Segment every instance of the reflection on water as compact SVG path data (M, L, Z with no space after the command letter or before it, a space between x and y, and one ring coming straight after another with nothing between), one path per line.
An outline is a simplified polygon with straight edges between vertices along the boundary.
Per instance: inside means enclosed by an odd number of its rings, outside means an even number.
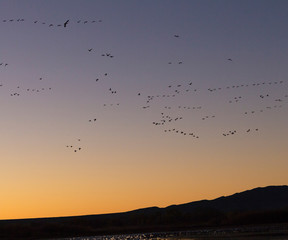
M185 240L288 240L288 236L283 236L279 237L273 236L275 237L269 236L263 236L261 237L252 236L248 237L225 237L219 238L215 237L205 238L185 238ZM179 240L181 239L179 238L173 239L174 240ZM181 240L184 240L183 237ZM160 240L159 238L158 240ZM168 240L167 238L166 240Z
M250 226L228 227L216 228L212 228L193 230L182 231L166 232L159 232L134 234L112 235L101 236L87 237L78 237L62 239L63 240L288 240L288 224L275 224L273 225Z
M214 236L208 237L175 237L171 236L163 237L144 234L135 234L133 235L117 235L103 236L85 237L67 238L61 240L288 240L288 236L256 236L236 237L212 237Z

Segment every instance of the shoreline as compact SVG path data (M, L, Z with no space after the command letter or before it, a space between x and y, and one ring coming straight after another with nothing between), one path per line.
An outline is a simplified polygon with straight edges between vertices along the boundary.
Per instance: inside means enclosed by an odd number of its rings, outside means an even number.
M56 238L59 240L78 240L85 239L90 240L88 239L92 238L96 240L129 239L164 239L168 240L203 239L201 240L209 239L213 239L217 240L234 238L232 239L235 240L240 239L238 240L249 239L263 239L263 237L279 237L279 239L288 239L288 223L282 224L256 225L248 225L228 227L218 227L202 228L191 230L174 231L170 231L164 232L165 231L142 233L112 234L93 236L88 236L64 238ZM46 239L49 240L56 240L56 239Z

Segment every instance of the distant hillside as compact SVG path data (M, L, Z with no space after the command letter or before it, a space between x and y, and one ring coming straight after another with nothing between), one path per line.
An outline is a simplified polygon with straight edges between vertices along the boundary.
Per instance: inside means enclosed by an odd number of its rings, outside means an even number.
M204 200L180 205L176 205L172 206L182 211L192 211L200 207L211 208L216 209L223 212L236 211L261 211L274 210L283 208L288 207L288 186L267 186L269 187L257 188L239 193L234 194L230 196L225 197L221 197L213 200Z
M15 220L4 220L0 221L0 238L5 239L17 239L30 238L28 239L47 237L45 238L91 235L140 232L155 231L168 231L193 229L201 227L210 227L253 224L264 224L288 222L288 186L268 186L270 187L258 188L246 191L225 197L221 197L213 200L204 200L178 205L174 205L164 208L152 207L121 213L96 215L54 218L31 219Z

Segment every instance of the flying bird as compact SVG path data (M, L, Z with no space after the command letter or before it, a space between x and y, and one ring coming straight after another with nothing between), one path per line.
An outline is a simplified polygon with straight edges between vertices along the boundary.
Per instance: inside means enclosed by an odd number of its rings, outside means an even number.
M66 27L69 21L68 19L64 24L64 27Z

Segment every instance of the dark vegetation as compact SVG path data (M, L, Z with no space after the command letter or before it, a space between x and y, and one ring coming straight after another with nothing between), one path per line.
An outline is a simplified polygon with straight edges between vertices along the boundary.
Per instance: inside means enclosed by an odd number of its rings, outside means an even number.
M270 186L263 188L259 188L239 193L226 197L222 197L212 200L205 200L179 205L174 205L164 208L153 207L122 213L69 217L11 220L0 220L0 239L32 239L51 238L77 236L87 236L106 234L145 232L166 231L187 230L211 227L233 226L257 224L265 224L288 223L288 186Z

